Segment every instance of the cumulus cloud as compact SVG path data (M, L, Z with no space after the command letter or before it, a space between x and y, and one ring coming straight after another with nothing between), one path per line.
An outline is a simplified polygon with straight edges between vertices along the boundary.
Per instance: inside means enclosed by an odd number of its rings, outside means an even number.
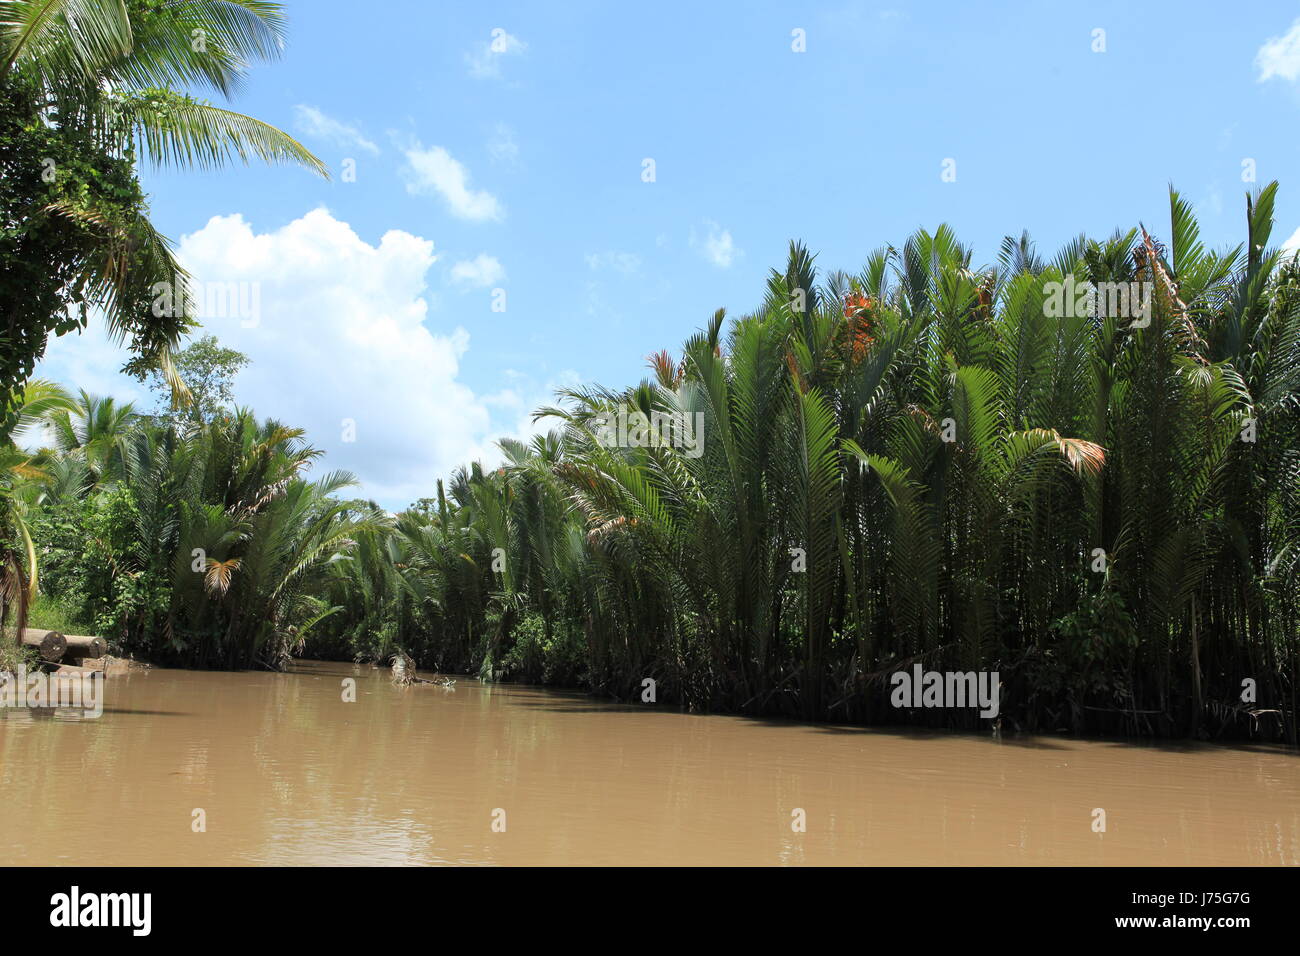
M276 230L259 233L239 215L217 217L181 240L177 253L203 289L215 284L258 290L242 300L257 309L227 309L199 316L205 332L249 355L253 362L238 376L237 399L261 415L306 428L309 441L326 452L324 468L353 470L363 481L362 493L395 510L432 491L436 479L475 458L496 462L495 438L518 431L521 419L516 407L500 408L500 425L494 424L492 407L457 378L471 339L463 327L440 328L430 320L426 276L437 258L431 241L393 229L372 246L324 209L318 209ZM101 324L82 335L52 341L49 354L38 373L73 386L87 384L101 392L124 396L123 379L105 372L120 366L127 356L106 337ZM347 441L349 422L356 440Z
M702 238L692 230L690 241L691 247L697 249L705 259L720 268L729 268L743 252L735 247L731 233L720 227L718 223L706 219L704 225L708 231Z
M474 221L500 220L505 212L496 197L486 191L471 189L469 171L442 146L433 146L426 149L416 143L405 151L409 167L407 171L407 191L413 194L438 195L445 201L452 214L459 218Z
M345 147L355 147L375 155L379 154L380 150L376 144L365 137L356 127L346 124L327 115L317 108L302 103L295 107L295 129L304 136L327 141Z
M451 268L451 279L458 284L480 287L488 287L505 279L505 271L499 260L486 254L480 254L473 259L459 261Z
M520 55L527 49L528 44L501 28L493 28L489 40L464 56L471 76L478 79L501 79L501 62L504 57Z
M1300 19L1296 19L1288 32L1281 36L1268 39L1257 52L1255 64L1259 72L1258 81L1263 82L1276 77L1295 83L1300 77Z

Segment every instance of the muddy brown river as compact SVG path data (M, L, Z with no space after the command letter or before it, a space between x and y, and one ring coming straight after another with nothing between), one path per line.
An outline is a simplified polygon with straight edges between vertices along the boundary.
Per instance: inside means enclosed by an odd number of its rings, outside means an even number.
M1020 864L1300 864L1300 757L1285 750L906 733L683 714L662 705L618 706L571 694L460 679L453 688L392 685L387 669L306 662L287 674L141 670L108 678L102 717L88 720L71 711L0 710L0 863L41 865L732 864ZM355 703L343 701L343 679L356 679ZM1105 810L1105 832L1094 832L1096 809Z

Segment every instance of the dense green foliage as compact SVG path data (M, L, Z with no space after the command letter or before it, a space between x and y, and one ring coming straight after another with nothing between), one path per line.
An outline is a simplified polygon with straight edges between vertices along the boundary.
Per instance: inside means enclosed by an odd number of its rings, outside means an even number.
M905 710L890 706L889 675L903 668L999 672L1003 724L1026 730L1295 738L1300 626L1300 265L1268 249L1275 183L1248 201L1246 244L1220 253L1204 249L1188 206L1172 191L1169 247L1137 230L1099 242L1081 238L1047 261L1026 238L1006 240L994 266L978 270L946 226L870 255L860 274L818 277L808 251L794 243L786 267L772 272L760 308L728 324L721 310L679 353L651 356L652 377L628 389L569 389L537 416L558 426L528 443L503 439L501 467L469 466L398 516L334 496L348 476L305 477L316 454L295 431L214 400L210 415L140 416L130 407L29 382L21 421L43 424L55 447L29 455L10 445L1 479L40 560L39 591L71 619L89 620L118 650L192 666L282 666L291 654L385 660L404 652L428 669L575 686L634 701L653 678L658 700L696 708L869 723L911 721L975 727L974 709ZM194 354L212 395L224 396L244 358L205 340ZM1072 281L1094 284L1100 305L1060 301ZM655 420L699 429L665 433L642 429ZM1127 305L1108 296L1118 283L1134 292Z
M833 274L819 284L808 252L794 245L786 268L772 273L762 307L725 327L721 311L679 356L652 356L653 378L627 390L571 390L551 415L563 428L527 446L504 441L505 467L488 473L475 464L340 565L330 603L345 609L322 625L322 652L356 651L380 657L399 644L425 667L575 684L631 700L652 677L659 697L701 708L867 722L915 719L974 726L973 711L899 711L890 707L887 676L916 662L935 670L998 670L1004 721L1019 728L1168 734L1236 732L1296 738L1300 533L1300 270L1268 250L1275 183L1249 202L1246 245L1219 254L1203 248L1187 204L1171 192L1171 243L1166 249L1136 230L1101 242L1080 239L1047 261L1025 239L1005 241L995 266L979 271L946 226L870 255L860 275ZM704 422L698 458L683 442L612 448L604 421L621 406ZM1053 303L1053 290L1072 276L1080 282L1146 284L1150 321Z
M120 332L132 338L139 350L148 355L177 336L182 327L174 317L151 317L148 290L156 272L151 256L170 258L148 225L146 201L138 185L132 156L110 154L101 147L93 133L77 126L49 124L43 116L37 88L14 80L0 86L0 300L6 304L0 331L0 415L0 426L12 425L9 405L14 391L31 374L51 332L61 335L84 326L89 307L119 297ZM100 282L96 271L110 272L113 258L124 271L120 283Z
M352 537L369 529L372 508L356 509L333 495L353 481L346 473L333 473L313 482L303 474L319 453L303 442L301 432L270 421L259 423L246 410L223 412L209 422L174 423L137 416L132 408L84 395L71 409L48 414L58 446L27 459L28 478L15 486L32 536L38 545L43 615L53 606L66 618L90 623L119 652L186 666L281 666L331 608L321 601L331 564L352 546Z

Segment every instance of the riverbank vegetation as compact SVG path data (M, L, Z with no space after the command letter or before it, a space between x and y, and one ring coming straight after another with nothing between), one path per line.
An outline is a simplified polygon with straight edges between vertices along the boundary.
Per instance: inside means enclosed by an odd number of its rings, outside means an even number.
M972 254L944 227L871 254L860 274L819 276L802 245L771 276L760 308L728 324L721 311L677 353L652 356L652 377L627 390L573 389L540 415L561 427L527 444L506 440L502 468L470 466L340 565L330 603L345 608L324 626L325 646L379 655L398 643L425 666L582 686L634 700L650 677L660 697L697 708L860 722L915 720L974 727L972 711L898 712L889 705L887 675L920 662L928 669L999 672L1004 723L1022 728L1147 734L1256 733L1295 740L1300 522L1300 270L1268 250L1275 184L1248 202L1246 243L1225 253L1205 250L1188 205L1172 191L1169 246L1136 229L1099 242L1080 239L1047 259L1024 237L1005 241L994 267L972 269ZM612 441L608 422L631 410L653 420L702 423L699 447L669 440ZM1132 291L1131 310L1060 306L1061 289Z
M165 167L209 169L252 159L295 164L325 176L324 165L290 136L251 117L218 106L188 91L198 89L226 98L240 85L252 63L274 59L284 47L285 23L279 4L260 0L6 0L0 8L0 297L6 309L0 324L0 447L8 445L24 413L37 415L40 398L29 381L50 337L80 332L94 314L134 354L126 370L140 378L161 372L179 403L186 402L186 386L173 367L174 352L195 321L186 307L156 308L159 283L168 286L173 302L188 303L191 284L166 238L153 226L137 166L143 160ZM0 622L15 617L21 626L30 597L34 549L20 511L4 492L0 511ZM7 478L31 476L24 457L7 451L0 470Z
M209 336L179 352L174 365L183 374L191 374L186 409L172 412L166 402L151 414L140 414L132 404L82 393L74 397L48 382L30 381L17 407L14 438L45 444L35 452L9 444L0 492L25 557L14 569L25 588L10 598L17 627L25 616L33 626L104 635L118 652L176 666L215 667L283 666L294 651L300 652L317 623L339 609L325 603L331 565L352 550L354 540L385 524L385 517L372 504L349 502L337 494L354 482L349 474L334 471L310 480L306 473L319 454L299 431L225 404L233 376L247 360L239 353L218 348Z
M901 668L999 672L1003 726L1039 731L1246 735L1295 740L1296 678L1300 652L1300 268L1269 249L1275 183L1249 199L1246 243L1222 253L1205 250L1187 204L1173 192L1168 246L1139 230L1074 243L1047 259L1024 237L1006 239L994 265L980 269L946 226L871 254L859 274L820 274L801 244L769 278L759 308L730 322L721 310L677 352L651 356L649 378L627 389L569 389L537 418L553 427L529 441L503 440L499 467L470 464L397 516L340 495L349 475L307 476L317 455L299 431L230 406L228 380L243 358L227 353L227 377L181 354L181 365L206 368L204 411L138 415L134 408L29 382L27 426L43 422L55 446L26 457L14 446L6 492L36 543L42 594L95 626L122 651L189 666L282 666L292 654L385 660L404 653L426 669L578 687L637 701L651 678L657 700L698 709L854 722L978 725L973 709L895 710L887 677ZM1063 288L1081 296L1062 308Z
M1300 266L1270 247L1276 183L1248 198L1243 244L1217 253L1204 247L1189 205L1173 191L1163 244L1139 227L1042 256L1027 236L1005 239L992 265L982 266L945 225L869 254L858 273L821 272L799 242L756 294L756 309L730 320L721 309L679 348L650 356L650 376L629 388L570 388L537 415L540 435L501 442L501 464L469 463L396 516L348 495L352 476L325 470L303 431L236 406L231 384L246 358L207 337L179 349L196 324L184 306L157 309L157 283L186 304L188 280L150 220L136 160L203 168L252 157L324 171L318 160L282 132L179 91L198 85L225 96L253 62L277 55L285 26L277 4L196 0L12 0L0 23L0 289L9 306L0 342L0 624L9 631L0 669L20 658L13 634L27 623L92 628L121 653L187 667L283 667L294 655L411 661L424 668L586 688L603 695L711 710L863 723L980 724L974 709L894 709L888 679L898 669L998 672L1003 726L1025 730L1296 738L1300 637ZM127 369L166 398L152 411L30 378L50 336L77 332L97 313L134 354Z

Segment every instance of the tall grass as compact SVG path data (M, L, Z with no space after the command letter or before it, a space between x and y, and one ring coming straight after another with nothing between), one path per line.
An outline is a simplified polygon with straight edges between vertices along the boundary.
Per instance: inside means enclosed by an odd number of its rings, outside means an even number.
M27 624L30 628L53 630L65 634L75 634L82 635L95 633L93 621L84 612L70 597L56 597L46 594L40 593L29 607Z

